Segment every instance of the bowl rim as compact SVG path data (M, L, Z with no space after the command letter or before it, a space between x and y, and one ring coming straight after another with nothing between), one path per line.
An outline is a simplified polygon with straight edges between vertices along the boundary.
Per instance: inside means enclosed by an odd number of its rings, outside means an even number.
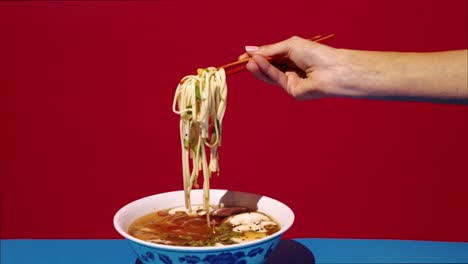
M192 247L186 246L178 246L159 244L148 242L129 235L127 231L122 229L118 224L118 218L125 210L127 208L146 199L150 199L152 197L160 195L167 195L173 193L183 192L183 190L169 191L146 196L128 203L119 209L115 214L113 218L113 224L116 231L122 236L132 242L152 248L169 251L188 252L201 252L224 251L229 251L248 248L271 241L283 235L292 225L294 223L295 217L294 213L290 207L278 200L264 195L247 192L222 189L210 189L210 192L233 192L251 195L259 195L283 206L291 218L289 223L285 225L281 225L281 229L277 232L269 236L256 240L243 243L221 246ZM204 191L201 189L195 189L191 192Z

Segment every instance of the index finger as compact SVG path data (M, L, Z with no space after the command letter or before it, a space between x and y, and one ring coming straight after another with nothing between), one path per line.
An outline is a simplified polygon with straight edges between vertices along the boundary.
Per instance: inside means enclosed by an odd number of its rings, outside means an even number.
M287 85L287 79L285 74L269 62L262 56L254 54L252 57L253 60L256 64L263 75L265 76L274 83L286 89Z

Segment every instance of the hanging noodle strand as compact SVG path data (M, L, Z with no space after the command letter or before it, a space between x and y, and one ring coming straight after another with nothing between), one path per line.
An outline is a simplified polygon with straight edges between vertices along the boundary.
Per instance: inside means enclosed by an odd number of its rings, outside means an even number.
M208 225L210 225L209 216L209 199L210 179L212 172L219 172L218 149L221 143L221 130L222 122L226 107L227 92L226 77L224 69L217 70L214 66L204 69L198 69L198 74L184 77L179 84L176 90L173 103L173 111L180 116L180 135L182 155L182 169L185 200L185 205L189 213L192 213L190 197L190 193L193 187L198 187L198 177L201 170L203 174L203 205L206 213ZM207 159L209 153L209 165Z

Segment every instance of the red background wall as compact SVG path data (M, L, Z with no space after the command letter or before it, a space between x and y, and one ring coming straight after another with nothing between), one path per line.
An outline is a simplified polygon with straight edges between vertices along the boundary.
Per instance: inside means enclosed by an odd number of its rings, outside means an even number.
M113 214L126 203L147 195L180 189L182 185L178 133L178 117L171 112L173 94L179 79L200 67L215 66L234 61L246 45L259 45L281 40L292 35L308 37L318 34L337 33L337 38L328 45L344 48L403 51L431 51L467 48L467 1L248 1L223 4L219 1L162 1L132 2L0 2L0 144L1 238L119 238L112 225ZM285 237L387 238L468 241L468 107L464 105L343 99L331 99L297 102L277 88L261 83L246 72L228 78L229 95L221 153L222 176L212 178L212 187L260 193L285 201L296 213L297 221Z

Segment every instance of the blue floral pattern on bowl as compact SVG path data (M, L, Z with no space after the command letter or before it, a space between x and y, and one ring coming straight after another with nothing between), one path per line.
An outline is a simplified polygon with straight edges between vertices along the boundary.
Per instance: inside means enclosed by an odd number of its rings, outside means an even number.
M264 260L265 260L270 256L273 251L275 247L275 244L274 243L270 244L270 245L267 251L264 256Z
M161 261L163 262L161 263L168 264L172 264L172 260L166 255L162 254L158 254L160 262Z
M179 263L184 264L259 264L264 262L271 254L275 247L279 239L280 238L262 244L253 246L238 250L224 250L223 247L217 247L210 251L206 251L202 252L192 251L188 255L187 252L169 251L144 246L130 241L134 250L137 254L139 259L146 264L154 263L173 264Z

